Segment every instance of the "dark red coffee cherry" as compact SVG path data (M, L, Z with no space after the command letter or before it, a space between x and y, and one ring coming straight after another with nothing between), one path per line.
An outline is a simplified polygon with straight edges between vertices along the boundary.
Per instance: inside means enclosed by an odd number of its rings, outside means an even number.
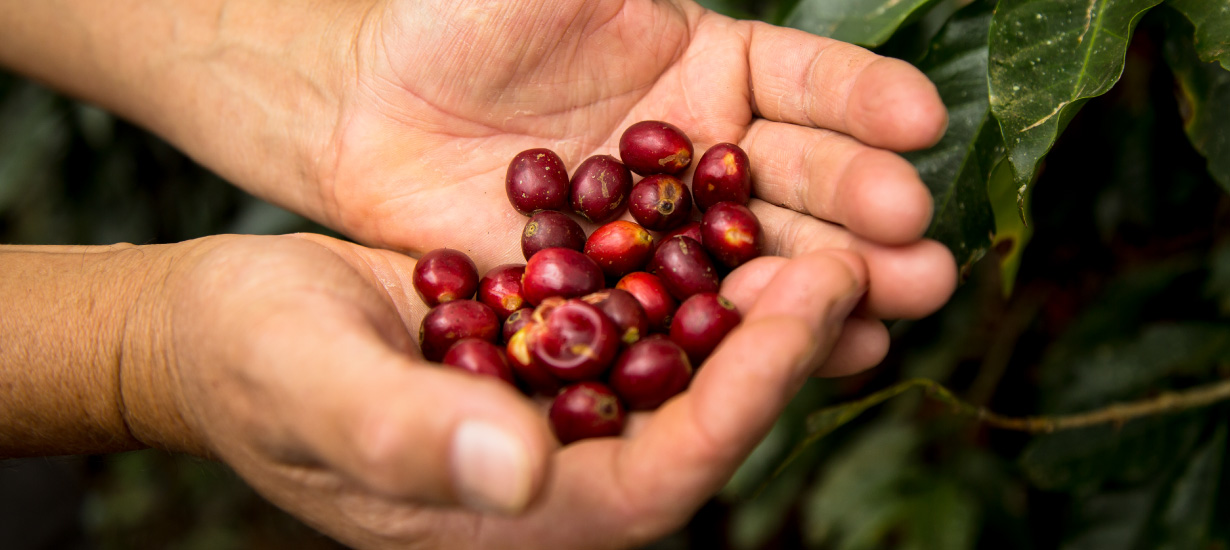
M596 307L615 323L622 342L626 345L634 343L649 333L649 322L648 317L640 303L631 293L620 289L605 289L583 297L582 300Z
M634 172L643 176L654 174L678 174L684 171L691 163L694 151L692 142L680 129L673 125L662 121L644 121L631 125L622 135L620 141L620 156L624 163Z
M496 378L503 380L511 385L515 385L513 373L503 349L488 341L472 338L456 341L446 352L442 361L445 365L477 374Z
M597 228L589 237L585 244L584 253L595 261L609 278L615 280L634 271L643 270L653 253L654 247L654 239L646 229L635 223L622 220L617 220Z
M550 408L549 418L553 431L560 442L566 445L583 439L602 437L617 436L622 433L625 422L625 411L617 396L610 388L600 382L588 381L566 387L557 395Z
M517 154L510 163L506 175L506 191L510 202L517 211L527 216L538 210L564 210L568 208L569 180L565 165L558 155L547 149L531 149Z
M624 277L616 284L616 288L628 292L639 302L645 311L651 331L667 331L678 303L669 292L659 277L648 272L634 272Z
M654 250L663 242L677 236L686 236L692 238L698 242L702 242L702 238L700 230L700 221L689 221L689 222L667 233L663 234L660 238L655 240Z
M527 306L522 292L521 281L525 269L525 264L505 264L496 267L487 272L479 282L478 299L493 310L500 319L505 319L515 311Z
M730 268L734 268L762 254L764 243L763 230L756 216L747 207L731 202L721 202L712 206L705 214L701 223L702 242L706 250L720 262Z
M533 310L532 308L526 307L517 310L508 315L503 324L502 333L502 338L505 343L509 342L513 334L520 330L530 321Z
M596 155L588 158L577 168L571 179L570 201L573 211L593 223L603 223L618 217L626 203L632 187L632 178L628 168L610 155Z
M700 366L731 330L741 322L741 315L733 303L715 293L699 293L685 300L676 311L670 327L670 339L680 346L687 354L693 365Z
M691 218L692 202L688 189L678 178L668 175L653 175L643 179L633 187L629 201L629 211L635 220L645 228L656 231L668 231L683 225Z
M524 227L521 240L521 246L524 256L527 260L539 251L549 248L565 248L578 251L582 250L586 241L586 235L580 225L573 219L562 213L554 211L541 211L533 214Z
M430 361L439 362L447 351L455 342L467 338L474 338L494 342L500 334L500 321L491 308L479 302L471 300L456 300L437 305L424 316L420 328L420 346L424 357Z
M563 384L540 364L536 362L529 350L527 341L528 329L523 328L512 335L508 340L506 347L507 356L515 378L528 395L555 395Z
M522 280L523 295L532 305L538 305L545 299L551 297L578 298L601 289L605 284L602 270L593 260L581 252L564 248L549 248L539 252L529 259Z
M534 361L557 378L565 380L580 380L597 378L607 370L614 360L620 345L619 335L615 324L597 308L581 300L574 299L553 307L543 316L536 311L534 322L526 327L526 344Z
M695 205L703 211L720 202L729 201L743 206L749 202L751 194L751 176L748 156L739 146L729 143L720 143L710 148L699 160L693 177L692 192Z
M673 297L679 300L684 300L695 294L705 292L718 292L720 285L719 275L711 259L700 243L688 237L680 236L663 242L656 252L650 268L660 277L663 284Z
M412 275L412 284L419 295L429 307L454 300L467 300L473 296L478 286L479 281L475 264L468 256L457 250L441 248L429 252L421 257L415 265Z
M685 351L669 339L659 335L655 335L637 342L622 353L610 375L609 385L631 410L649 410L657 407L686 388L692 377L693 369Z

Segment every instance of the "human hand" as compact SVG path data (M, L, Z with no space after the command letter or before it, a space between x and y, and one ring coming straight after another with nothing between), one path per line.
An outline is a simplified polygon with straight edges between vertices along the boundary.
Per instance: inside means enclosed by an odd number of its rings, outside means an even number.
M689 389L654 412L633 414L625 437L588 440L558 449L540 409L504 383L427 363L418 354L410 334L425 311L407 280L415 261L392 252L368 249L318 235L275 237L213 237L185 244L193 249L175 261L162 289L164 307L151 310L147 334L159 335L146 363L129 356L129 367L121 373L127 424L138 439L159 446L221 457L269 500L344 543L363 548L628 548L657 538L681 526L729 477L766 432L805 379L832 349L844 318L865 292L868 274L859 256L845 252L812 252L787 261L755 260L737 271L758 273L729 280L725 289L746 316L698 372Z

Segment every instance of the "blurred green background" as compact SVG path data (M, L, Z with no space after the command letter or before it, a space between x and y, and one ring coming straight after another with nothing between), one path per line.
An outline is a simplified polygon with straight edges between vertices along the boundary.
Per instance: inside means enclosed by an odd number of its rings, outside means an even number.
M868 412L807 449L776 478L770 475L805 433L807 413L919 376L938 380L969 402L1009 415L1074 413L1230 378L1230 200L1211 178L1184 133L1174 77L1163 58L1166 15L1146 15L1128 51L1125 73L1113 91L1090 102L1073 120L1047 159L1033 195L1033 234L1011 297L1001 295L996 249L974 267L949 305L926 320L892 323L893 351L881 366L857 377L811 381L731 484L678 533L650 547L655 549L800 548L829 549L1230 549L1230 459L1226 454L1230 409L1226 404L1131 422L1039 436L993 430L911 392ZM240 192L140 129L12 75L0 74L0 241L9 244L168 243L218 233L277 233L322 229ZM337 545L268 505L221 464L155 451L112 455L0 461L0 548L333 548ZM773 19L791 3L725 2L736 15ZM901 37L927 33L925 17L902 28Z

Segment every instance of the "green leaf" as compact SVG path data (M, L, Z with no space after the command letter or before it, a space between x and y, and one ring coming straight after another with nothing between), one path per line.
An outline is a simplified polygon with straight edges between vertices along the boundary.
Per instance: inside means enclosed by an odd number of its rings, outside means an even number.
M1198 57L1190 36L1190 27L1175 25L1175 32L1171 32L1165 48L1166 58L1175 74L1179 89L1178 95L1186 133L1195 149L1208 160L1208 171L1226 191L1230 192L1230 71L1212 62L1204 63ZM1224 65L1230 58L1223 58Z
M784 20L785 25L823 36L868 47L878 46L890 38L897 28L936 2L938 0L801 0Z
M1222 423L1211 438L1196 450L1173 485L1166 501L1162 503L1156 521L1158 525L1157 543L1154 547L1160 550L1180 550L1192 548L1209 548L1210 521L1212 520L1227 446L1227 433L1226 424Z
M1057 2L1053 0L1001 0L992 21L989 42L989 73L991 109L999 123L1014 171L1022 211L1039 162L1050 149L1061 131L1087 99L1103 94L1115 84L1122 72L1129 39L1139 18L1162 0L1090 0Z
M992 247L999 260L1002 294L1006 297L1011 295L1024 251L1032 237L1033 231L1028 210L1028 190L1025 185L1018 186L1014 177L1010 162L1004 156L993 168L987 185L995 226Z
M998 128L990 117L986 80L987 62L986 38L993 8L990 2L980 2L960 11L942 28L918 66L935 84L949 112L949 128L940 142L931 148L905 155L915 166L935 199L935 211L928 236L942 242L952 251L964 273L987 252L994 229L994 221L987 193L987 182L994 164L1004 155Z
M1222 0L1170 0L1170 5L1185 15L1195 27L1195 45L1200 59L1206 62L1219 61L1224 69L1230 70L1230 4Z

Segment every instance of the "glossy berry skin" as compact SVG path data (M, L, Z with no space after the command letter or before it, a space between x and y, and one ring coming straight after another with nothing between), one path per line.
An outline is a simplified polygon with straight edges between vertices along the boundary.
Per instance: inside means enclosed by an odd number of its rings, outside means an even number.
M695 204L700 210L705 211L715 204L727 201L746 206L751 196L751 174L748 156L739 146L729 143L720 143L710 148L699 160L693 178L692 191Z
M474 338L494 342L501 332L500 321L491 308L479 302L471 300L457 300L440 304L433 308L424 316L420 328L420 346L424 357L430 361L437 362L441 361L445 353L455 342L467 338Z
M663 234L660 238L655 240L654 251L663 242L677 236L686 236L692 238L698 242L702 242L702 238L700 230L700 221L689 221L689 222L667 233Z
M668 175L653 175L643 179L633 187L629 200L629 211L634 219L645 228L655 231L669 231L689 222L692 210L692 198L687 188L678 178Z
M613 363L620 346L619 335L615 324L596 307L581 300L573 299L552 308L546 315L535 314L535 321L526 328L526 344L535 362L558 379L576 381L596 378L602 375Z
M551 248L540 251L529 259L522 281L523 296L535 307L549 297L577 298L604 288L605 283L602 270L593 260L581 252L564 248Z
M592 223L603 223L617 218L622 212L632 187L632 176L627 167L610 155L594 155L583 161L573 174L570 185L570 202L572 210Z
M706 250L717 260L728 267L735 268L762 254L764 243L763 230L757 218L747 207L731 202L721 202L712 206L705 214L701 223L702 242Z
M564 210L568 208L569 190L569 180L565 165L557 154L547 149L530 149L517 154L509 164L506 174L506 191L510 202L517 211L527 216L538 210Z
M525 266L524 264L504 264L491 269L480 280L477 294L478 300L492 309L502 321L515 311L527 306L522 293L521 282Z
M441 248L429 252L421 257L415 266L412 275L412 284L419 295L429 307L454 300L466 300L472 297L478 287L477 269L473 261L465 254L453 249Z
M677 310L673 318L670 329L670 339L681 347L687 354L693 365L699 366L712 352L731 330L741 322L741 315L733 303L715 293L703 293L694 295L683 302Z
M597 228L589 237L584 246L584 253L596 262L607 277L616 280L631 272L643 270L652 256L654 248L654 239L646 229L635 223L622 220L617 220Z
M511 313L504 321L502 331L502 339L505 343L509 342L512 336L530 322L532 314L534 310L532 308L526 307L517 310Z
M512 369L502 348L488 341L474 338L467 338L456 342L448 349L443 358L442 363L448 366L480 375L488 376L500 379L511 385L515 385Z
M609 377L609 385L631 410L648 410L656 408L685 389L692 378L693 368L684 350L670 340L660 335L656 335L637 342L621 354Z
M626 345L630 345L649 334L649 321L644 309L636 298L629 292L619 289L605 289L583 297L582 300L598 308L616 325L620 340Z
M566 387L556 396L550 408L549 419L553 431L560 442L565 445L588 438L619 436L623 431L626 413L624 407L614 392L607 386L598 382L590 381L576 384Z
M577 222L563 213L554 211L541 211L532 215L524 227L521 239L521 247L524 256L527 260L539 251L549 248L565 248L578 251L582 250L586 241L585 232Z
M555 395L563 384L534 359L529 350L527 340L528 330L523 328L512 335L508 340L506 347L507 357L515 378L526 393L530 395Z
M686 170L691 163L694 152L693 143L677 126L661 121L644 121L633 124L625 130L620 139L620 157L626 166L638 175L667 174L676 175Z
M663 285L675 299L684 300L695 294L706 292L718 292L720 285L720 279L716 268L708 254L700 243L688 237L678 236L663 242L659 247L651 263L651 270L661 278Z
M634 272L624 277L616 284L616 288L628 292L640 303L646 314L649 327L651 331L667 331L678 304L658 276L645 272Z

